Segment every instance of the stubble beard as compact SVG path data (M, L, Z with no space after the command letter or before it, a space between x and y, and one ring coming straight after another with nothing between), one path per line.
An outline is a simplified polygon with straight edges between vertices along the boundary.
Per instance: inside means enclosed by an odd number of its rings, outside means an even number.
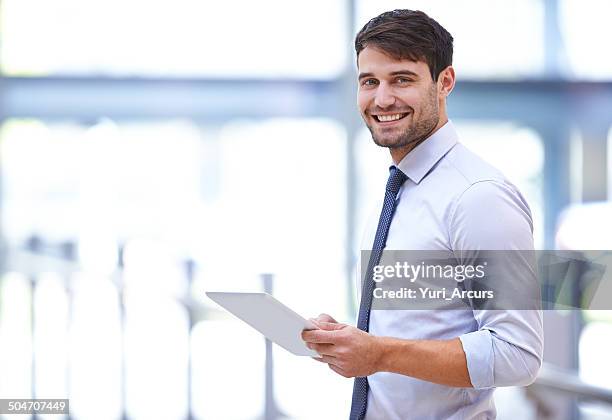
M403 131L391 138L385 135L379 136L372 125L366 124L372 135L372 138L375 144L381 147L385 147L391 149L396 149L410 147L411 149L415 147L428 137L436 127L439 121L439 106L437 100L435 86L431 89L429 93L422 109L422 116L419 120L415 121ZM412 118L414 118L414 109L409 108Z

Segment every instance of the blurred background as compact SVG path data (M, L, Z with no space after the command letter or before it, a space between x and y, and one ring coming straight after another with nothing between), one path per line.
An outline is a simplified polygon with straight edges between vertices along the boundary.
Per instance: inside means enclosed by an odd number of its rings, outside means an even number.
M612 134L612 57L610 53L612 2L605 0L435 0L419 1L315 0L304 2L274 0L239 1L0 0L0 348L0 398L70 398L71 419L335 419L347 417L352 383L308 358L298 358L277 347L270 351L259 334L230 316L203 295L205 290L263 290L265 279L276 297L306 317L328 312L344 322L355 322L354 266L358 255L362 228L387 175L388 153L374 146L357 110L353 36L371 17L394 8L421 9L437 20L454 35L457 86L449 100L449 113L464 143L500 169L521 189L532 207L537 249L612 250ZM501 419L612 419L612 313L605 311L546 311L546 366L532 387L498 389L496 402Z

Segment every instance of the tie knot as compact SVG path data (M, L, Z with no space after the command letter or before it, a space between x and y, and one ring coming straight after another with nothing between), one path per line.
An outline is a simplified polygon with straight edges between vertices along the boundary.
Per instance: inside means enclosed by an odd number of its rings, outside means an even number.
M386 190L394 194L398 193L401 186L406 181L407 177L403 172L393 165L390 169L390 174L386 186Z

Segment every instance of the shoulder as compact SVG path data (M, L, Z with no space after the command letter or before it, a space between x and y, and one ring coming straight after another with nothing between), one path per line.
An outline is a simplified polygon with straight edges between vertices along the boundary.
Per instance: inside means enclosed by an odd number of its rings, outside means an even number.
M475 153L470 150L461 143L457 143L447 155L446 163L465 183L466 188L476 183L484 181L495 181L502 182L506 180L505 176L496 168L487 162Z
M460 195L453 202L449 224L450 243L453 249L533 249L533 225L531 213L528 205L518 190L510 183L506 181L490 180L482 180L473 183Z
M448 171L453 175L447 178L458 180L454 191L452 203L454 211L459 206L467 207L477 204L482 205L484 200L493 205L509 202L514 202L529 212L528 206L524 198L516 186L510 182L502 172L460 143L458 143L449 153L445 162Z
M532 243L533 224L530 208L520 191L497 169L489 164L459 143L453 150L453 154L449 156L448 164L452 166L456 173L462 180L461 188L457 189L451 201L448 213L449 238L453 248L498 249L516 248L521 249L531 249Z
M427 176L422 183L424 188L433 192L451 206L464 194L475 186L484 183L492 183L503 184L507 183L505 176L496 168L460 143L457 143L435 166L432 171L431 176ZM475 189L479 191L487 187Z

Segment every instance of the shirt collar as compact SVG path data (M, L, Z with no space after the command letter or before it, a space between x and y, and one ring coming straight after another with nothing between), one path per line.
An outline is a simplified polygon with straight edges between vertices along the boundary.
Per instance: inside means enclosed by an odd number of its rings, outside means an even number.
M396 166L414 182L417 184L427 175L434 166L458 141L458 136L452 123L449 119L445 124L429 137L406 155Z

